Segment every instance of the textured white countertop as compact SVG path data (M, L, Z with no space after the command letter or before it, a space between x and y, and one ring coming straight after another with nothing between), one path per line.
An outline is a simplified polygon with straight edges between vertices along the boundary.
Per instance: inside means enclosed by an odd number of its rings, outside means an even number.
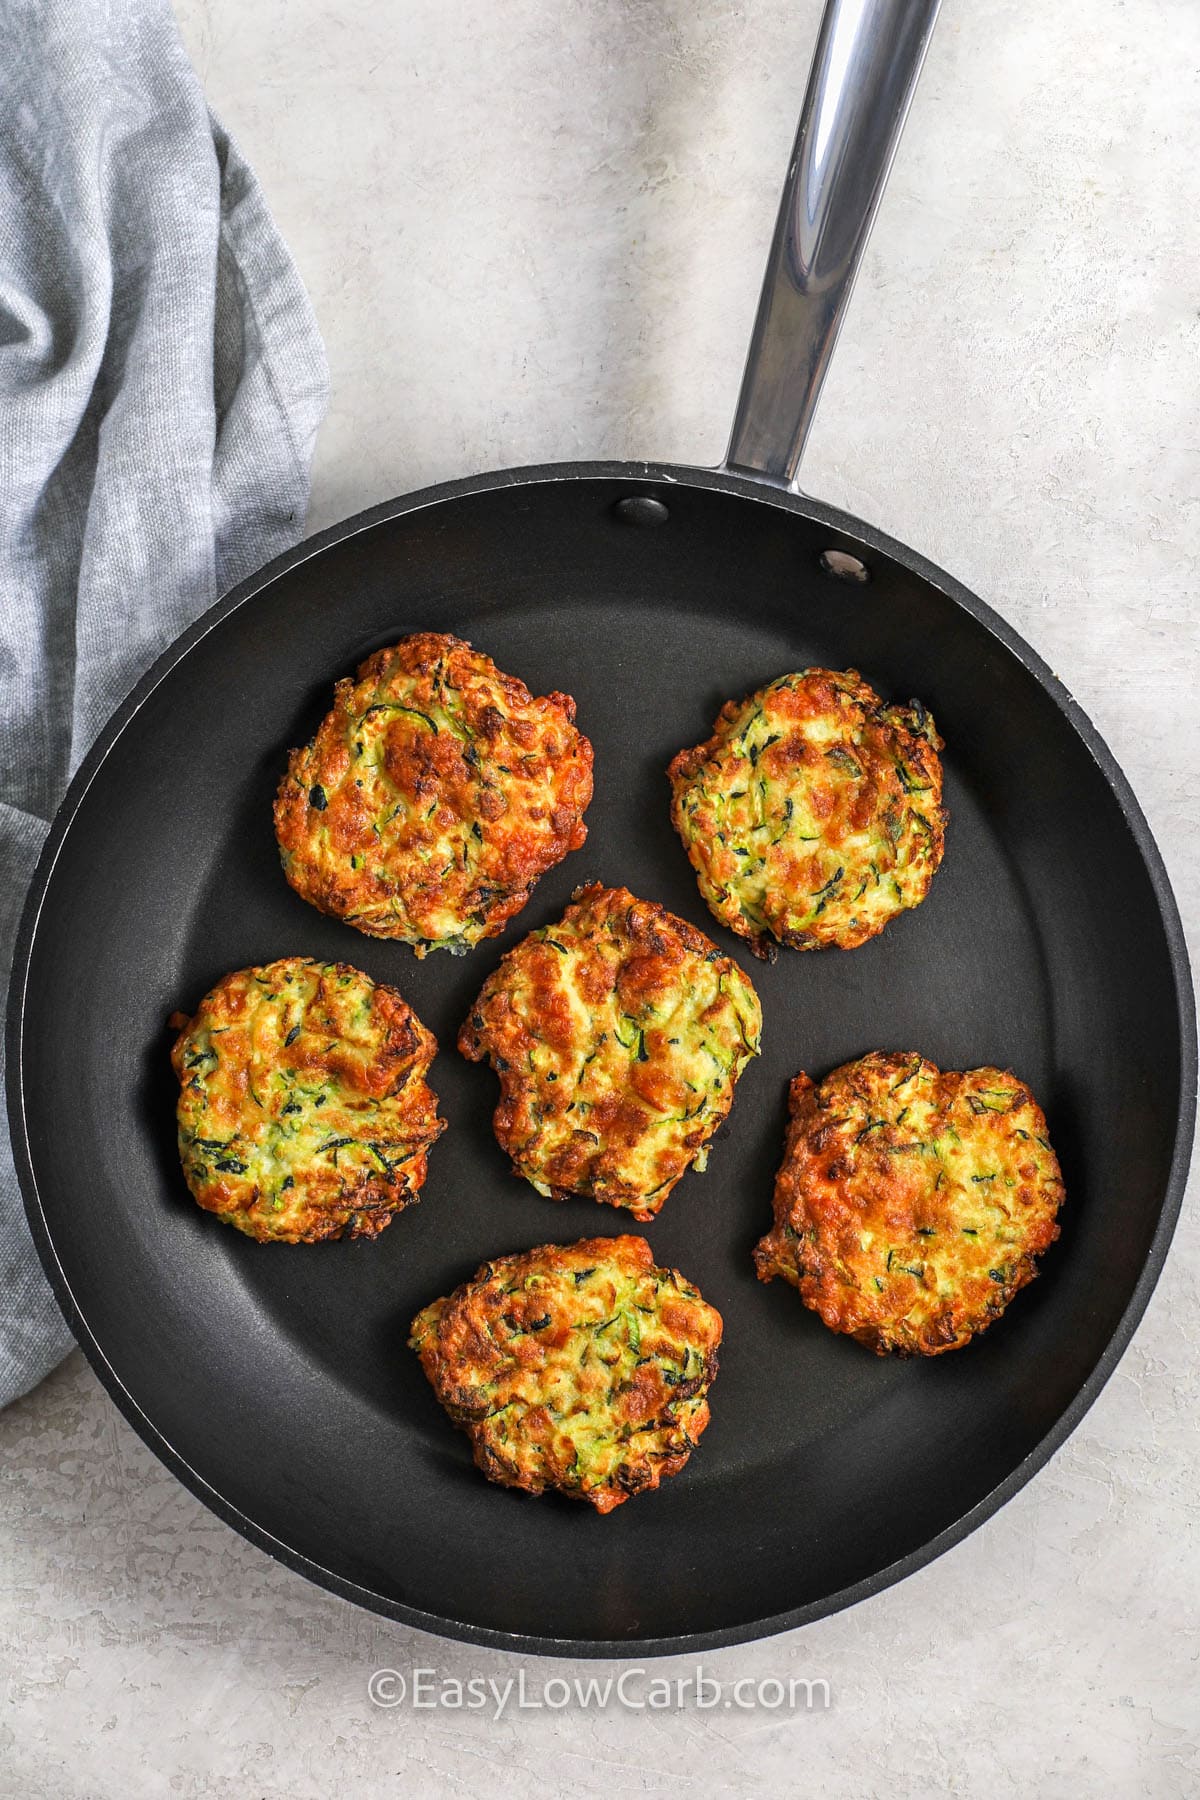
M825 1795L1191 1796L1200 1789L1200 1239L1193 1195L1150 1311L1108 1388L1068 1444L1003 1511L933 1566L849 1612L786 1636L702 1659L715 1675L826 1678L828 1711L527 1711L518 1716L372 1706L366 1680L378 1666L507 1678L514 1659L393 1627L317 1590L235 1536L170 1477L125 1424L78 1356L0 1420L0 1639L12 1688L0 1719L0 1794L9 1797L481 1795L751 1794L768 1788ZM816 23L816 0L495 0L473 8L450 0L177 0L183 31L212 101L258 170L315 301L332 363L333 401L316 460L312 527L406 489L489 466L564 458L648 456L712 463L722 451ZM1185 0L947 0L813 437L804 486L867 517L947 566L1010 619L1062 675L1125 766L1163 848L1194 943L1198 926L1200 465L1200 10ZM584 1666L532 1664L537 1681Z

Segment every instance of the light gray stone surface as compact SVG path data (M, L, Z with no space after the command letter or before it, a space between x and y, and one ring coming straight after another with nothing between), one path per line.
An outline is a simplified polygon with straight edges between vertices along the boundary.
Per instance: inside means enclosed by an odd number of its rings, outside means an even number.
M1199 1230L1192 1200L1148 1316L1112 1382L1064 1451L990 1523L932 1567L848 1613L783 1638L703 1659L715 1674L827 1677L829 1712L524 1713L519 1719L371 1707L365 1683L378 1665L507 1676L511 1660L389 1626L315 1590L236 1538L170 1478L124 1424L78 1357L1 1420L0 1626L12 1692L0 1719L0 1794L10 1796L252 1796L712 1794L1186 1796L1200 1792ZM815 0L495 0L479 8L444 0L179 0L182 26L210 95L260 174L314 298L333 366L334 399L316 462L313 526L417 484L491 465L562 457L652 455L711 462L721 453L815 24ZM809 490L851 506L951 568L1014 622L1058 669L1123 761L1160 840L1196 943L1200 785L1195 725L1200 656L1197 379L1200 291L1200 11L1187 0L948 0L830 384L804 475Z

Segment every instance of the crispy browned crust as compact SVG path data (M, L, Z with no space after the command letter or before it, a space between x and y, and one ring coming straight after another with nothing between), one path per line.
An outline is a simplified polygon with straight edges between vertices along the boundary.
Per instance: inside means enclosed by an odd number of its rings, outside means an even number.
M757 1048L762 1017L753 987L743 971L699 931L658 904L637 899L627 890L594 885L579 890L560 922L533 933L506 955L486 983L459 1035L459 1050L471 1060L489 1059L500 1078L501 1096L493 1118L497 1139L512 1158L514 1170L553 1199L577 1192L630 1211L637 1221L652 1219L689 1166L702 1167L707 1143L729 1112L737 1079Z
M343 1236L375 1238L398 1211L417 1199L426 1175L428 1150L444 1128L425 1077L438 1045L398 993L349 966L295 957L225 975L203 999L194 1017L176 1015L172 1064L181 1087L177 1111L180 1153L187 1184L199 1205L257 1241L311 1243Z
M434 1302L414 1319L410 1341L442 1406L472 1441L476 1463L489 1480L536 1494L552 1489L589 1503L602 1515L682 1470L709 1420L707 1390L716 1373L722 1318L677 1271L657 1267L645 1238L623 1235L539 1248L486 1263L449 1297Z
M946 817L942 805L941 739L922 704L886 705L857 672L810 669L779 678L745 699L726 703L707 742L678 753L667 770L672 789L672 819L695 870L702 895L717 919L746 939L757 956L773 957L777 942L803 951L827 946L854 948L880 932L892 917L924 899L943 852Z
M287 880L307 901L372 936L405 940L422 956L433 947L461 951L496 933L524 906L537 879L587 838L582 816L592 795L592 745L574 726L575 702L563 693L534 698L522 682L498 670L492 660L453 636L421 632L373 655L335 687L335 702L309 746L292 751L275 803L275 825Z
M1055 1218L1065 1191L1042 1111L1017 1077L992 1067L944 1073L918 1055L875 1053L836 1070L817 1086L802 1072L791 1082L786 1147L774 1190L774 1226L754 1250L760 1280L783 1276L831 1330L851 1335L879 1353L935 1355L963 1346L1001 1314L1012 1298L1037 1272L1036 1259L1060 1234Z

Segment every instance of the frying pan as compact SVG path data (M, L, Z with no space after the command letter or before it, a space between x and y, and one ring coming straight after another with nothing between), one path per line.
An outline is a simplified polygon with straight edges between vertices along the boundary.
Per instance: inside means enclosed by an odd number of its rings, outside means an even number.
M381 1613L453 1636L538 1651L621 1656L727 1644L799 1624L882 1588L961 1538L1025 1482L1071 1431L1118 1362L1161 1268L1181 1198L1195 1105L1194 1016L1183 939L1162 864L1128 783L1057 677L992 610L917 553L796 490L793 479L833 341L936 12L936 0L845 0L827 9L785 191L726 465L714 472L652 464L585 464L486 474L379 506L298 547L228 595L166 653L118 711L71 786L36 873L16 953L9 1020L11 1129L31 1224L56 1292L92 1365L143 1438L196 1494L247 1537L316 1581ZM413 1312L498 1253L622 1229L622 1216L580 1198L555 1207L511 1175L490 1131L493 1077L454 1054L455 1031L503 949L559 912L583 879L625 883L737 946L708 916L669 822L664 769L673 751L707 734L719 703L792 668L857 666L887 698L922 697L945 735L950 835L929 899L855 952L791 953L756 969L765 1036L704 1176L690 1175L648 1230L658 1261L684 1269L727 1320L712 1426L684 1475L605 1519L553 1496L537 1501L487 1485L435 1402L404 1339ZM570 690L597 751L588 845L545 878L506 935L458 961L364 938L303 904L280 875L269 810L286 751L315 728L336 675L415 628L465 635L538 691ZM787 1080L875 1049L918 1049L944 1066L1011 1065L1046 1106L1067 1185L1061 1240L1002 1320L967 1350L929 1362L880 1359L824 1329L783 1284L757 1285L749 1250L768 1222ZM401 989L443 1044L431 1077L450 1128L435 1150L422 1202L374 1244L259 1247L218 1226L187 1197L177 1162L165 1019L227 970L294 953L350 960Z

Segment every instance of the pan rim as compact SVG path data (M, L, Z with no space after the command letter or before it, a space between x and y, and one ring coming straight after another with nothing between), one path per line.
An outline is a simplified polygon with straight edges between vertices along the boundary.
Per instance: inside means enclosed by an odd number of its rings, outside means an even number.
M526 1654L600 1659L689 1654L751 1642L808 1624L885 1590L961 1542L1019 1491L1070 1436L1101 1392L1131 1341L1159 1279L1182 1206L1196 1116L1197 1054L1195 1003L1187 944L1165 863L1131 786L1099 732L1059 677L1003 618L951 575L902 543L839 508L747 476L653 461L534 464L434 484L349 516L273 559L217 600L159 656L113 712L72 779L50 825L25 901L14 949L6 1022L8 1112L14 1162L33 1239L57 1300L92 1370L141 1439L188 1490L243 1537L314 1584L365 1609L438 1636ZM731 1626L650 1638L591 1639L511 1633L421 1610L348 1580L278 1539L212 1486L155 1426L117 1374L92 1330L58 1256L39 1191L25 1117L24 1043L29 977L41 912L63 844L88 791L117 742L157 687L217 625L309 559L375 526L454 500L510 487L613 480L723 492L798 515L905 566L973 617L1039 682L1081 740L1114 794L1149 877L1171 965L1177 1021L1181 1095L1172 1162L1150 1248L1115 1330L1071 1402L1015 1468L955 1522L908 1554L866 1578L806 1605Z

